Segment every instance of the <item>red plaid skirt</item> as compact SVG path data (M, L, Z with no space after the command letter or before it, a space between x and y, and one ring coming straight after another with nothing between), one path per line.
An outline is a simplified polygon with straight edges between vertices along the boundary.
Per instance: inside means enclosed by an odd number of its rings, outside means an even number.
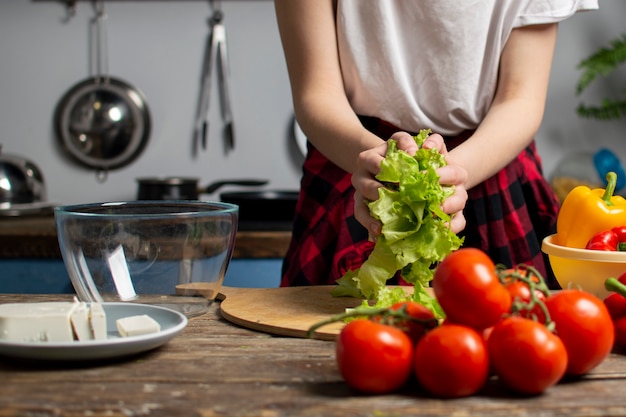
M466 228L460 235L464 237L464 247L475 247L484 250L495 263L510 267L520 264L532 265L544 276L551 288L559 288L550 268L546 257L541 251L541 243L544 237L555 232L556 219L559 207L558 199L542 174L541 161L533 141L515 160L491 178L468 191L469 197L464 212L467 222ZM296 209L292 238L283 262L281 286L312 285L330 285L350 270L358 269L372 251L374 244L368 240L367 230L354 218L353 188L349 174L331 162L309 143L307 156L303 166L300 197ZM374 118L362 117L363 126L385 140L399 128ZM465 132L457 137L445 139L449 150L468 138L472 132Z

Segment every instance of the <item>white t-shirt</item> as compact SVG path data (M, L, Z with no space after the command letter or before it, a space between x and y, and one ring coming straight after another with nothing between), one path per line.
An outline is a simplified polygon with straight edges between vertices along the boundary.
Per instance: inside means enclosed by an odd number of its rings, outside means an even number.
M529 25L558 22L584 10L597 9L599 0L338 0L337 13L338 46L345 87L350 102L357 114L378 117L411 132L426 128L445 135L454 135L466 129L475 129L487 112L495 93L500 55L513 28Z

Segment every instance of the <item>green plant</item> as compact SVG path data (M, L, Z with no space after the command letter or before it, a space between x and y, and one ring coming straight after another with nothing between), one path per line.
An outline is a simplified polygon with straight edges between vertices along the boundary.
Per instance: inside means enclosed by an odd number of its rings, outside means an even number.
M587 86L593 82L599 76L607 76L618 68L620 64L626 62L626 34L623 34L620 38L614 39L608 46L600 48L593 54L581 62L578 66L583 72L578 82L575 95L579 96ZM626 116L626 99L614 99L604 98L599 105L588 105L582 102L578 105L577 112L581 117L592 118L600 120L612 120L619 119Z

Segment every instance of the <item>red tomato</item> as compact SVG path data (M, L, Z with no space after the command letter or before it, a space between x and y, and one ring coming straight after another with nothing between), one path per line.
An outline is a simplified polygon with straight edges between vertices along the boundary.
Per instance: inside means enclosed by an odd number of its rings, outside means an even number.
M411 339L414 345L421 339L428 329L434 328L437 324L435 321L434 313L429 309L423 305L413 301L403 301L395 304L390 307L391 310L397 310L404 308L407 315L414 320L398 321L394 323L395 326L403 330Z
M614 347L622 351L626 349L626 316L614 319L614 328L615 334Z
M536 317L540 322L545 320L545 316L543 311L537 303L530 309L527 308L532 299L530 287L527 283L519 280L515 280L505 284L505 287L511 295L513 302L513 307L518 306L518 313L523 317L531 318ZM535 294L535 298L541 302L545 302L545 295L541 291L536 289L534 292Z
M439 264L434 273L432 285L436 297L449 320L455 323L467 325L476 329L481 330L491 326L500 320L502 316L510 311L512 301L509 293L499 280L494 263L483 251L473 248L462 248L450 254Z
M483 330L481 333L486 346L488 347L488 341L492 331L493 331L493 326ZM489 376L491 376L495 375L495 372L492 364L490 360L489 363Z
M495 373L502 382L514 391L525 394L539 394L559 382L565 373L568 359L566 350L562 341L542 324L533 320L517 316L512 316L495 325L488 338L488 349L490 362Z
M378 394L392 392L405 384L411 375L414 347L409 337L400 329L365 319L357 319L347 324L340 333L336 342L336 358L339 370L346 383L353 388L365 392Z
M444 324L428 332L419 342L415 351L414 368L415 374L420 384L430 393L443 398L452 398L469 396L479 391L487 381L489 369L487 349L482 336L474 329L467 326L455 324Z
M567 375L581 375L587 373L601 363L611 351L614 341L614 327L609 312L604 304L600 299L585 291L574 289L567 289L555 293L548 297L545 303L550 315L555 324L555 332L563 342L568 352L568 360Z

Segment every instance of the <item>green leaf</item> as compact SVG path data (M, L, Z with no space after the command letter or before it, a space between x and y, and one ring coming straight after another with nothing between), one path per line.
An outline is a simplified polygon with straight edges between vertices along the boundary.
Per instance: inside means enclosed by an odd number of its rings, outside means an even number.
M578 95L599 76L605 76L615 71L620 64L626 62L626 34L622 34L621 38L612 40L609 47L603 47L599 49L593 54L579 64L578 68L584 70L577 84L576 94Z

